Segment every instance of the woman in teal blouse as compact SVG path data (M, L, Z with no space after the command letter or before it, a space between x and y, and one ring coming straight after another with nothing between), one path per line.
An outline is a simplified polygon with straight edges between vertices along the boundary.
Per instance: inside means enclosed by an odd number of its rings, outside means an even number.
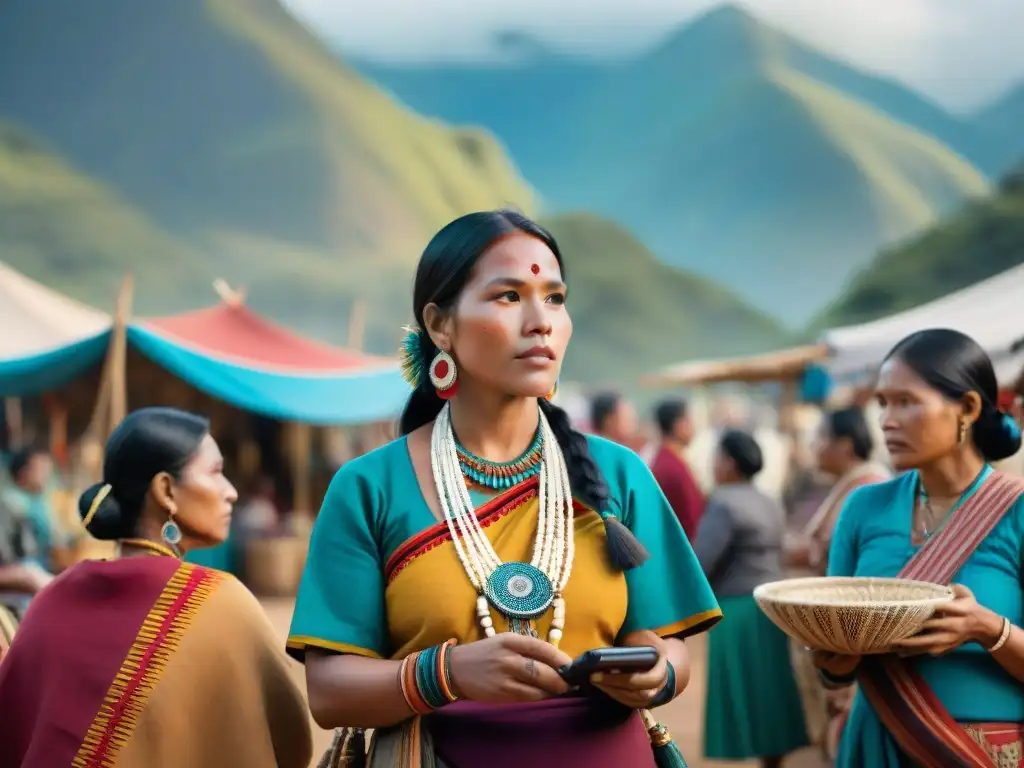
M628 449L576 432L565 413L550 402L571 331L562 258L552 235L518 213L497 211L470 214L449 224L428 244L417 270L413 308L418 325L405 339L403 364L414 389L400 423L402 438L346 464L333 479L315 526L288 642L292 655L305 662L311 711L321 727L374 728L373 765L400 768L442 764L449 768L560 767L574 763L594 768L653 768L657 754L666 755L665 733L643 713L681 693L690 675L684 637L709 628L722 614L678 521L642 459ZM592 675L590 695L573 695L557 670L587 650L611 646L655 646L660 660L649 672Z
M907 577L907 563L935 539L932 551L946 553L944 564L954 580L955 601L929 621L919 634L900 643L895 655L872 660L816 653L826 684L836 687L852 683L859 673L861 687L844 730L837 760L838 768L893 768L918 764L931 768L1018 765L1024 716L1024 599L1021 554L1024 537L1024 503L1015 490L1005 495L1004 514L992 516L993 526L972 552L966 546L959 562L949 562L958 542L946 537L971 533L971 521L956 514L977 515L983 505L968 503L999 476L987 463L1013 455L1022 445L1018 424L996 408L997 385L990 359L973 340L953 330L928 330L907 337L892 350L881 368L877 389L887 445L895 468L905 472L892 480L855 489L839 516L829 556L829 576ZM1002 477L1011 490L1018 487Z

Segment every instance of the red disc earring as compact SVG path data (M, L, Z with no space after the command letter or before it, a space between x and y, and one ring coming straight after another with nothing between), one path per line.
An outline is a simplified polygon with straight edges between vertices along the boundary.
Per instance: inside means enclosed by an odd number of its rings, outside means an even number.
M458 379L455 361L446 351L439 350L432 361L429 370L429 375L431 382L440 398L446 400L450 399L456 395L458 390Z

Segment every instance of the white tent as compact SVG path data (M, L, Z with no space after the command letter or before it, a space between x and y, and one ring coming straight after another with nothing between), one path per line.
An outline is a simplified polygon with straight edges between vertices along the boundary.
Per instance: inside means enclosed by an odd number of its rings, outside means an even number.
M1001 382L1007 382L1019 374L1024 361L1024 349L1019 348L1024 340L1024 263L1000 274L951 294L903 312L866 323L836 328L826 332L822 339L831 351L831 371L838 381L848 381L870 374L878 365L888 350L904 337L919 330L937 327L953 328L969 335L985 348L995 363Z
M31 356L56 349L73 342L94 336L110 328L112 319L107 314L69 298L28 278L4 263L0 261L0 360L9 360Z

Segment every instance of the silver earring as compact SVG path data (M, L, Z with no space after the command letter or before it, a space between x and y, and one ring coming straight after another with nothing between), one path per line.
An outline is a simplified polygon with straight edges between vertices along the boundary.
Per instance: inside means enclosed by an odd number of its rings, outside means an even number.
M171 517L164 524L161 529L161 537L166 543L172 546L176 546L181 542L183 535L179 526Z

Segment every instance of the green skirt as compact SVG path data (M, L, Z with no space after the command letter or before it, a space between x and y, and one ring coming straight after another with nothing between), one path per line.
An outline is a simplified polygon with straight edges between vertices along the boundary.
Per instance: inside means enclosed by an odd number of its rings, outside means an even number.
M711 759L740 761L752 758L782 756L809 744L799 692L791 665L788 638L758 608L752 596L720 598L723 619L709 634L705 731L705 756Z

